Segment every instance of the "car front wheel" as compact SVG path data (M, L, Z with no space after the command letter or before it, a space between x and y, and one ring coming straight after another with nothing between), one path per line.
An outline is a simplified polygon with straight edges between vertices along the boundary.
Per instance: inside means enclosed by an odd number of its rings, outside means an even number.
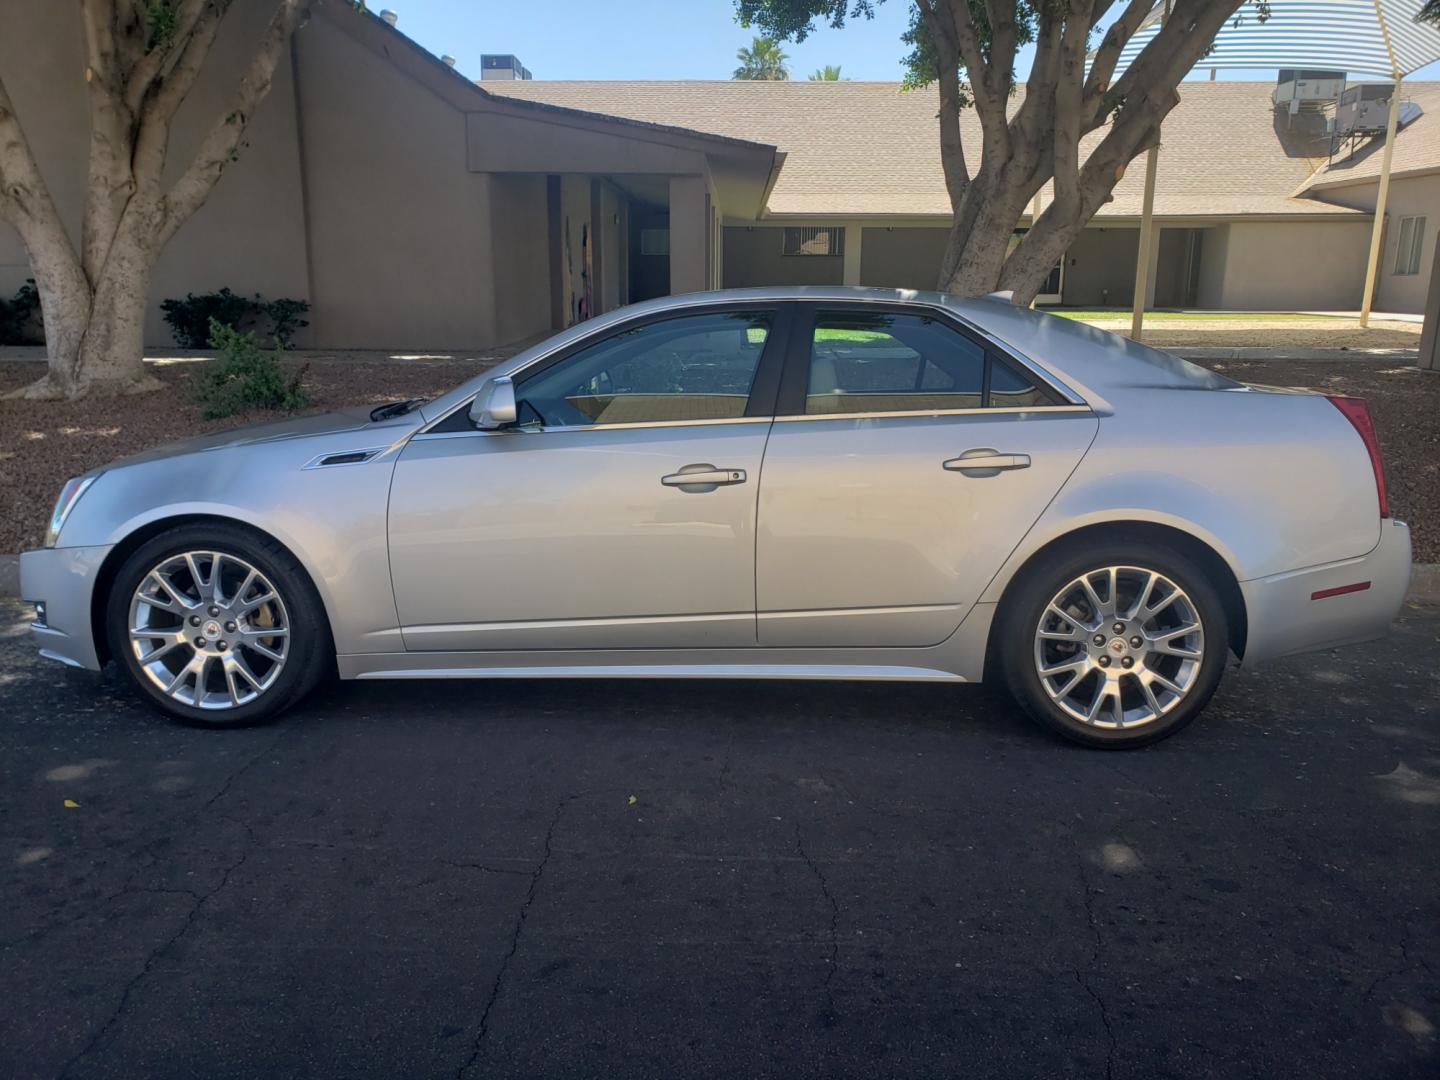
M216 524L175 527L151 539L129 556L115 577L107 608L107 631L110 650L143 695L163 711L188 723L216 727L242 726L271 719L308 692L323 672L330 649L328 632L314 587L296 560L278 543L239 527Z
M1092 746L1121 749L1146 745L1173 733L1195 719L1219 685L1227 655L1229 637L1224 603L1203 569L1181 551L1145 538L1056 551L1031 567L1001 615L1001 662L1008 688L1031 716L1068 739Z

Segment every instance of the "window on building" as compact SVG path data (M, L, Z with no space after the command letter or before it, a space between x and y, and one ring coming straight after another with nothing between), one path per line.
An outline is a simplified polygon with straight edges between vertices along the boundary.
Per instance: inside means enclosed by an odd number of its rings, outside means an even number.
M787 256L835 256L844 254L844 227L784 227L782 255Z
M1423 216L1406 216L1399 219L1398 242L1393 272L1397 275L1411 275L1419 273L1426 218Z

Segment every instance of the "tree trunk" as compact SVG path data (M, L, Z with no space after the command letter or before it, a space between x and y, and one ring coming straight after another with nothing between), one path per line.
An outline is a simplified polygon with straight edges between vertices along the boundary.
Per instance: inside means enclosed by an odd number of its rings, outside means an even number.
M98 288L92 292L83 275L67 260L31 255L46 333L48 371L42 379L10 393L7 397L37 400L144 392L162 387L160 381L147 373L143 361L143 334L150 278L150 261L135 240L117 240Z

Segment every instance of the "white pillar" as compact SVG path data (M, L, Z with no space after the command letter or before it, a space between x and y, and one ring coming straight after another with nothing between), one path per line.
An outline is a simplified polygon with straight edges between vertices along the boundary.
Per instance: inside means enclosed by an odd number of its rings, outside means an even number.
M861 285L862 237L863 229L859 224L852 222L844 225L844 247L842 273L842 283L846 285Z
M1387 123L1387 129L1371 237L1360 317L1360 327L1368 327L1377 279L1383 237L1394 140L1398 125L1398 117L1401 98L1401 78L1396 76Z
M1142 213L1138 246L1133 298L1131 340L1142 341L1144 309L1153 296L1154 274L1158 253L1158 249L1153 220L1153 209L1158 159L1158 145L1150 148L1147 154Z

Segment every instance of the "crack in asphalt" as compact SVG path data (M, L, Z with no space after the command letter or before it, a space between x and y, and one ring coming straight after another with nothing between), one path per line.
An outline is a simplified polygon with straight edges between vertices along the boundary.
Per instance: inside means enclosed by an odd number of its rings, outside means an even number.
M534 872L520 869L494 867L486 864L475 862L465 862L441 859L440 862L444 865L459 869L472 869L488 873L518 876L532 876Z
M799 854L819 883L822 893L830 908L829 933L829 951L826 975L822 985L825 992L827 1007L826 1020L833 1023L836 1014L832 983L838 964L838 924L839 908L826 877L818 865L805 849L801 827L797 821L795 828L796 846Z
M200 899L199 895L190 890L174 890L134 885L136 878L156 865L155 849L176 837L169 833L161 833L136 849L129 860L147 860L132 869L118 889L99 898L94 904L86 905L70 917L56 918L13 939L0 943L0 953L46 936L53 932L75 924L94 914L97 909L107 908L121 898L136 893L150 893L181 892ZM216 791L189 817L191 824L181 835L187 835L196 828L199 817L213 806L233 788L234 784L263 758L269 755L290 732L290 725L227 777ZM245 830L249 835L249 826L237 821Z
M150 972L154 963L189 932L204 905L227 886L233 873L247 862L253 837L248 826L241 822L237 822L246 830L247 841L238 859L225 868L217 885L205 894L197 894L188 890L135 890L149 892L183 892L197 898L179 929L147 955L140 971L128 981L114 1010L82 1049L63 1066L58 1075L63 1080L80 1061L90 1054L118 1022L128 1008L133 992Z
M1097 1005L1108 1042L1105 1073L1107 1080L1113 1080L1115 1059L1118 1044L1116 1034L1110 1018L1108 1008L1103 998L1091 983L1087 972L1075 968L1073 973L1077 982L1089 995ZM1088 926L1095 940L1089 966L1093 968L1098 964L1103 946L1102 936L1095 916L1093 904L1093 892L1085 869L1083 853L1077 852L1077 868L1082 890L1082 898Z
M470 1056L456 1072L456 1080L461 1080L480 1058L489 1029L490 1016L502 990L506 975L516 954L527 917L545 869L551 857L553 836L565 808L577 796L572 794L562 798L557 805L544 837L541 858L530 874L530 883L520 907L512 930L510 946L498 969L488 999L482 1012Z

